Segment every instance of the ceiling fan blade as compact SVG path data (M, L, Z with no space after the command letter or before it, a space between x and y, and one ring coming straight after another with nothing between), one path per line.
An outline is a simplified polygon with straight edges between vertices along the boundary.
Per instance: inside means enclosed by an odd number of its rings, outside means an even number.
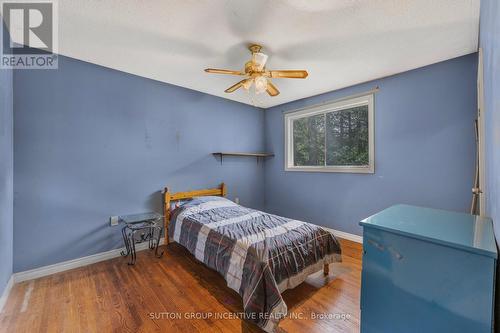
M225 90L226 93L231 93L243 86L247 81L251 81L253 79L249 78L247 79L242 80Z
M239 75L244 75L247 73L240 71L233 70L217 69L212 68L209 68L205 69L205 72L210 73L222 74Z
M272 70L267 72L269 77L274 78L299 78L303 79L307 77L309 73L305 70Z
M274 97L275 96L279 95L280 92L279 91L275 85L269 80L267 80L267 88L266 90L269 95Z

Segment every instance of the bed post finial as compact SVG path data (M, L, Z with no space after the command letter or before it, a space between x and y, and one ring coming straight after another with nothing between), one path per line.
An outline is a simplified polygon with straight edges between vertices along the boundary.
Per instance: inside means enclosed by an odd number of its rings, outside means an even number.
M221 188L222 196L225 197L226 197L227 193L227 189L225 183L223 183L225 182L221 183Z
M163 211L164 219L164 228L165 244L168 245L169 243L169 237L168 228L170 220L170 203L171 195L167 186L164 189L164 207Z

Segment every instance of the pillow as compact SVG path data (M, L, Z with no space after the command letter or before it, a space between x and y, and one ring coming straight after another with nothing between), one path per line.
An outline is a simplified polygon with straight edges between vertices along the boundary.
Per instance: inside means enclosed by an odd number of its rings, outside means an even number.
M191 205L197 205L205 202L216 201L230 201L230 200L224 197L218 196L201 196L197 197L194 197L190 199L185 200L173 201L171 202L170 207L171 211L175 210L175 209L183 206L188 203Z
M190 203L196 204L213 201L230 201L230 200L224 197L218 196L202 196L198 197L195 197L190 200Z

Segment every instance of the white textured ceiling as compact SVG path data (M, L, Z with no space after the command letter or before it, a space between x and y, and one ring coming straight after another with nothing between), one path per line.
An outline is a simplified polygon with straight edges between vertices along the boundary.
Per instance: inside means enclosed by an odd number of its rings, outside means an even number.
M177 85L249 104L268 107L333 90L441 61L476 51L478 42L479 0L274 0L270 1L218 0L150 0L146 1L128 0L59 0L59 53L68 56L141 76ZM249 58L248 43L261 43L264 47L263 52L270 55L267 65L268 69L308 69L309 76L306 80L278 79L273 80L282 93L276 97L261 95L252 98L243 89L231 94L223 93L225 89L242 78L234 76L207 74L202 70L207 67L241 69Z

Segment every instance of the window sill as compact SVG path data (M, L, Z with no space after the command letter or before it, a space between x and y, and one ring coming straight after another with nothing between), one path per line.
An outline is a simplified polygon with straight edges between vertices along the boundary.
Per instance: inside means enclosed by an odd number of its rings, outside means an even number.
M289 167L285 167L285 171L302 172L306 172L339 173L355 173L370 174L374 174L374 166L358 167Z

